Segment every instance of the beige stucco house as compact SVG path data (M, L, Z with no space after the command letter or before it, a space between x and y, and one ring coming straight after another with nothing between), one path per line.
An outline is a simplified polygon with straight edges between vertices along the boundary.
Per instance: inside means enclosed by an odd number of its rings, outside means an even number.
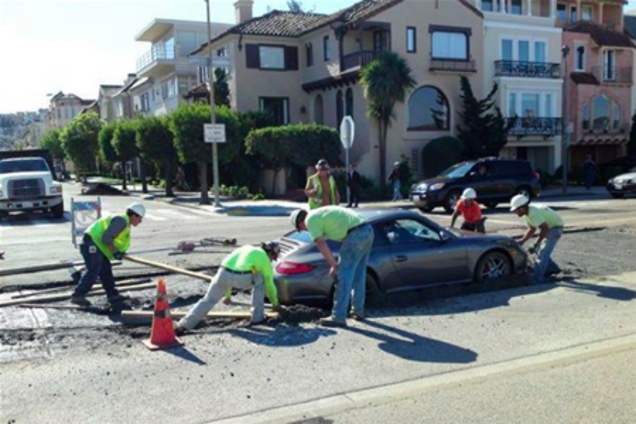
M366 116L367 106L359 80L360 69L384 50L392 50L407 60L417 87L409 92L405 103L397 105L393 122L388 135L386 169L388 173L393 162L406 156L416 176L422 174L421 150L431 139L455 133L460 105L460 75L468 75L476 96L481 97L485 91L480 69L484 66L483 15L475 6L464 0L427 1L413 0L373 0L360 2L330 15L274 11L238 24L195 51L192 55L206 57L209 49L226 51L230 61L229 80L232 107L240 112L263 109L270 110L280 123L319 123L338 128L343 116L351 115L356 123L356 138L349 156L363 175L376 178L380 175L379 168L378 137L375 124ZM238 14L251 7L252 0L240 0L235 4Z

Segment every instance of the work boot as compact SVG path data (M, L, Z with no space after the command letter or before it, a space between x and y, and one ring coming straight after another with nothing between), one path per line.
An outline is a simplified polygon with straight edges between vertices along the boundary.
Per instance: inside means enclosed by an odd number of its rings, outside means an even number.
M328 318L323 318L318 321L318 324L325 327L336 327L345 328L348 326L347 325L346 321L341 321L336 319L332 317L326 317Z
M85 295L81 294L73 294L71 298L71 303L72 303L79 306L86 307L87 307L91 306L91 302L86 299Z
M110 304L122 302L130 299L130 297L122 295L118 293L115 294L110 296L108 296L108 301Z
M366 317L364 312L360 311L352 311L349 316L355 320L358 321L364 321Z
M178 336L182 336L188 332L188 330L184 327L179 324L176 324L174 328L175 335Z

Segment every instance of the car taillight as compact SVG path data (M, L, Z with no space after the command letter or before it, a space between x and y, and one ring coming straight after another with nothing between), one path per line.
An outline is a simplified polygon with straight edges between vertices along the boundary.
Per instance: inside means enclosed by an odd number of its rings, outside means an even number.
M316 268L315 266L298 263L287 261L283 261L276 266L276 270L279 274L286 275L293 275L306 273L311 271Z

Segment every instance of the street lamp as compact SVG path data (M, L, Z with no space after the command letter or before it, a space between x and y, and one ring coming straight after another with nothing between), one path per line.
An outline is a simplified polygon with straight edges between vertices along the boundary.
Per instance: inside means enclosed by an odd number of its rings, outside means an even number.
M562 129L562 169L563 193L567 193L568 179L568 171L569 159L568 155L569 141L569 110L568 106L569 98L569 93L568 56L570 52L570 47L567 45L563 45L561 50L564 61L564 68L563 103L563 109L562 114L563 118Z
M213 80L212 59L212 55L211 40L212 38L210 12L210 0L204 0L206 4L207 25L208 47L208 74L209 96L209 100L211 113L210 120L212 125L215 125L216 121ZM213 179L214 189L214 206L219 207L221 206L219 199L219 178L218 155L217 142L212 142Z

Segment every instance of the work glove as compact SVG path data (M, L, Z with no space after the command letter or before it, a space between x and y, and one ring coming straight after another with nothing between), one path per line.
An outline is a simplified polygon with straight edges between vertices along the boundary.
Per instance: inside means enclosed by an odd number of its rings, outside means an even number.
M223 304L226 305L231 305L232 303L232 302L231 298L227 297L224 297L222 301Z
M114 259L118 260L122 260L124 255L124 253L122 252L116 251L118 252L114 252L113 255Z

